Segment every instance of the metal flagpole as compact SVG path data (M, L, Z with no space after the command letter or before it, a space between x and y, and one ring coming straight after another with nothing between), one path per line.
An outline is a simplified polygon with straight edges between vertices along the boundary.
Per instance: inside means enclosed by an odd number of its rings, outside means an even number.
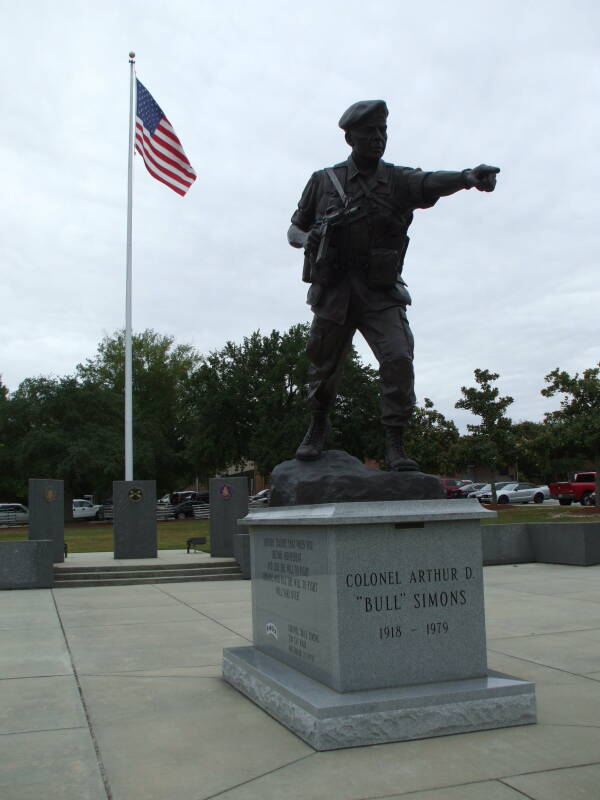
M135 52L129 52L130 72L130 110L129 133L128 176L127 226L126 283L126 314L125 337L125 481L133 481L132 389L132 199L134 140L135 121L134 110L136 97L135 84Z

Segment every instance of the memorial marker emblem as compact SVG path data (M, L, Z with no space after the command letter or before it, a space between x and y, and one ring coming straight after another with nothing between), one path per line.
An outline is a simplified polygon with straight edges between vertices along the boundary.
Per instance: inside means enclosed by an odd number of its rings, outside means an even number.
M127 497L130 502L136 503L141 501L143 497L143 490L139 487L133 487L129 489Z
M46 487L44 494L44 498L45 502L49 503L53 502L56 498L56 493L54 489L50 487L48 487L47 489Z
M276 639L278 639L278 633L277 628L275 624L271 622L270 622L266 624L266 634L272 636Z
M221 487L219 491L221 496L225 499L229 499L232 497L233 491L232 486L227 484L226 484Z

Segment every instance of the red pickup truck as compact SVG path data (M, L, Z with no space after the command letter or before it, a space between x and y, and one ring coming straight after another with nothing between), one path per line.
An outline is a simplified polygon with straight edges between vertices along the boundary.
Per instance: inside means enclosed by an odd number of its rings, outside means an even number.
M556 482L549 484L550 493L551 497L559 500L560 505L570 505L575 501L585 505L585 498L594 492L596 488L596 472L583 472L575 474L573 481Z

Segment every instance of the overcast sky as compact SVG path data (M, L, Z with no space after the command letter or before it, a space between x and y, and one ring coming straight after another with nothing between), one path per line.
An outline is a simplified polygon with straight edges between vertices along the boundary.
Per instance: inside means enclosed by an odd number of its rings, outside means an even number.
M0 221L4 281L0 311L0 376L12 392L26 376L72 374L77 363L93 356L101 338L124 326L129 50L137 51L137 75L168 115L199 178L184 199L153 179L136 156L134 181L133 330L152 328L207 353L258 329L265 333L311 319L301 279L302 254L287 245L286 230L303 188L312 171L345 159L348 149L337 123L342 112L357 99L384 98L389 105L387 161L427 169L462 169L484 162L502 167L495 193L462 192L415 214L404 273L414 300L408 315L416 338L416 393L463 426L471 416L454 408L462 384L472 385L476 366L500 373L499 390L514 397L511 418L538 420L558 403L540 396L544 376L555 367L579 372L598 363L600 292L598 202L600 159L598 154L600 6L591 0L486 2L315 0L200 0L3 2L1 40L3 116L0 134L3 197ZM374 363L359 334L355 341L364 360Z

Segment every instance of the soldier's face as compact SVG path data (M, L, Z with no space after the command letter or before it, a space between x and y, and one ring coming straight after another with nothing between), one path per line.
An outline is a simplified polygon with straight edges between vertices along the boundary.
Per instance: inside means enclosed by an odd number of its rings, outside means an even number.
M373 159L382 157L385 151L387 140L387 125L381 123L379 124L368 124L351 129L346 136L348 142L352 147L354 153L360 157Z

